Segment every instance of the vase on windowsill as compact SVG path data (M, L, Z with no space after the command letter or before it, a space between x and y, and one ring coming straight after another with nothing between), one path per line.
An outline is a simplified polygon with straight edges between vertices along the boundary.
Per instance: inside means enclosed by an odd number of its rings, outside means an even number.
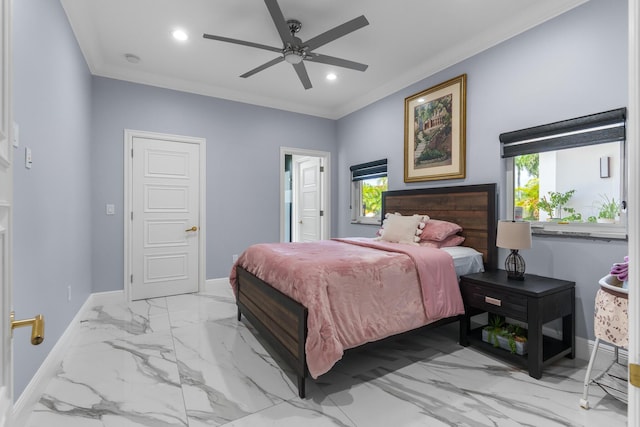
M609 224L613 224L617 221L615 219L607 218L597 218L597 223L604 223Z

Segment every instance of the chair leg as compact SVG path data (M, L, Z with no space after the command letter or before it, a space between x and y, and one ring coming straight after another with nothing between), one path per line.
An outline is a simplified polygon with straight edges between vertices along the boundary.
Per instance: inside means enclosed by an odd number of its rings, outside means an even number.
M589 387L591 380L591 373L596 357L600 341L600 338L596 338L587 369L584 382L583 396L580 400L580 406L585 409L589 409L588 395Z

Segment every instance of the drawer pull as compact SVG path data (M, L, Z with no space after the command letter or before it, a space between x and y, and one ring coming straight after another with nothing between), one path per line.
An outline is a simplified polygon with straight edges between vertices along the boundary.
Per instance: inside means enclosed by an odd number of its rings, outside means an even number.
M485 302L496 306L501 306L501 300L494 298L486 296L485 297Z

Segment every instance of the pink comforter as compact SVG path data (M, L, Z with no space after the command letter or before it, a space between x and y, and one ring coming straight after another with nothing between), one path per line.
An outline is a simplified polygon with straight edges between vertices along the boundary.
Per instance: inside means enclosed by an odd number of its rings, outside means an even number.
M231 271L230 283L236 292L236 265L240 265L250 272L305 306L308 310L306 353L309 372L314 379L329 370L342 356L345 349L350 348L422 326L440 319L465 313L452 259L448 253L439 249L381 242L363 238L353 238L303 243L254 244L241 255Z

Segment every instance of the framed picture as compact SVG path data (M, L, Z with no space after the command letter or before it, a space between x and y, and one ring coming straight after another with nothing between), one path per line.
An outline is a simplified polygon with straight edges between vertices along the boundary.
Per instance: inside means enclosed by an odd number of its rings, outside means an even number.
M457 77L409 97L405 98L405 152L404 181L409 182L465 178L465 145L466 123L466 74Z

